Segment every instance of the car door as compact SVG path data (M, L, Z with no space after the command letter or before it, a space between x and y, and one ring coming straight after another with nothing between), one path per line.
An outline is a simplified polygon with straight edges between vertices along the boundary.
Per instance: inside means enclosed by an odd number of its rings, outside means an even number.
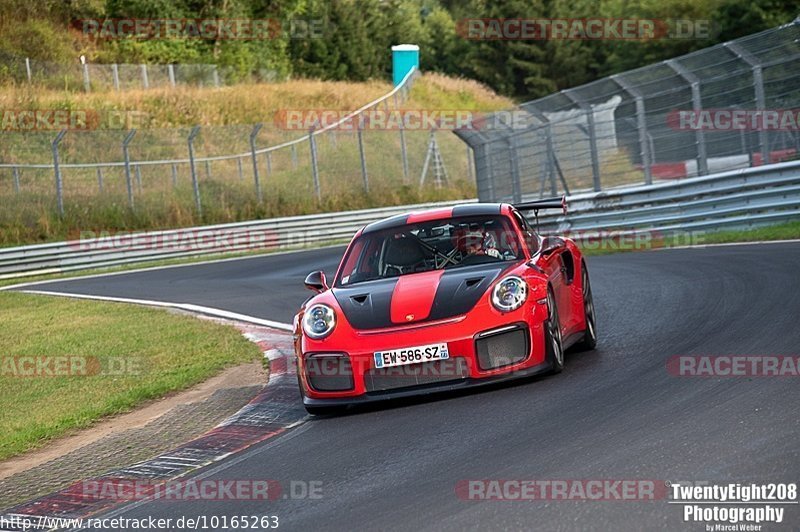
M562 255L569 252L565 245L553 253L545 254L539 253L544 241L535 231L524 217L518 211L514 210L512 212L531 253L535 259L538 267L545 272L553 288L554 296L559 312L559 319L563 334L566 334L570 324L569 318L573 314L572 309L573 304L570 291L570 281L567 277L567 271L566 264Z

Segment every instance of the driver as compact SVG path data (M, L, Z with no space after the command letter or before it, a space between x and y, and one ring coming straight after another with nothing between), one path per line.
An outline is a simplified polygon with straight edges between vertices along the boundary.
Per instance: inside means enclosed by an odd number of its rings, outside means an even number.
M457 248L461 251L464 257L475 255L487 255L502 260L502 256L497 247L496 237L491 233L485 232L480 228L476 226L472 226L468 228L459 228L455 235L457 244Z

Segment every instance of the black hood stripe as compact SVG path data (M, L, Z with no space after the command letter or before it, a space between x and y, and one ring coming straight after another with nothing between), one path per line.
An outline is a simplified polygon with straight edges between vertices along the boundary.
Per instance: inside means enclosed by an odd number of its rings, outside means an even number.
M484 265L468 266L444 271L437 287L432 287L436 292L429 317L421 322L444 319L469 312L503 271L516 263L493 263ZM352 287L334 288L333 293L348 322L357 330L385 328L400 325L391 321L392 298L398 278L391 278L359 283Z

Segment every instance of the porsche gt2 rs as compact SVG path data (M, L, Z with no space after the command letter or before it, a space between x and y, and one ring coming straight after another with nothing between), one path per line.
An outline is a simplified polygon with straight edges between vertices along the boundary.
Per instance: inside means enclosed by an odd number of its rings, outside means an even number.
M299 384L305 407L312 414L330 413L347 405L478 385L550 371L559 373L564 366L564 351L571 346L592 350L596 343L596 322L588 271L579 249L569 238L539 236L520 211L561 206L560 202L542 201L516 207L508 204L469 204L395 216L368 225L355 233L330 284L321 270L308 275L304 284L317 293L303 305L293 322Z

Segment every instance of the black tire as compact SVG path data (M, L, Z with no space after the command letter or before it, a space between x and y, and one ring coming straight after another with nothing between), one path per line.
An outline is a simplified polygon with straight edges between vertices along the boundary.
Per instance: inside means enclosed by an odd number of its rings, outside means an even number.
M552 289L548 287L547 297L548 319L544 322L545 330L546 358L550 365L552 373L560 373L564 367L564 352L557 307L554 295Z
M582 264L582 297L584 304L584 313L587 326L581 341L576 344L576 349L580 351L586 351L595 349L597 342L596 317L588 271L584 262Z

